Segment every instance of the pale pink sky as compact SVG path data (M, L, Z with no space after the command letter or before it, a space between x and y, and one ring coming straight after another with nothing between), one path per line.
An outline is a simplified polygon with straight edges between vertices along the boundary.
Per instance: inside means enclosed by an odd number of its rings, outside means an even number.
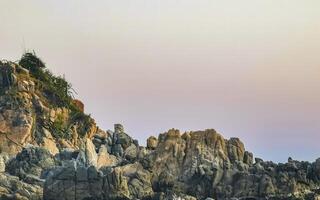
M182 131L214 128L227 138L235 136L240 137L248 149L266 160L285 161L289 155L295 159L312 160L320 156L320 117L320 1L316 0L303 1L299 0L226 0L101 0L92 1L74 0L65 1L47 0L32 0L28 1L10 0L0 0L0 58L18 60L24 49L34 49L54 73L66 75L86 105L86 111L92 114L102 129L112 129L114 123L123 123L128 133L144 144L145 139L174 127Z

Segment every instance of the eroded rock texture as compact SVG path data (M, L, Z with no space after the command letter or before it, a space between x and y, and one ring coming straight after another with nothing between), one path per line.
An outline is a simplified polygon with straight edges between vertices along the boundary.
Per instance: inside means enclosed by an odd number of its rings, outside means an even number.
M226 139L213 129L181 133L179 130L173 129L159 135L148 138L146 147L140 146L137 141L130 137L121 124L116 124L113 131L107 131L101 130L90 116L84 113L84 106L81 101L73 99L70 93L70 86L63 78L54 76L44 68L44 64L35 55L27 54L19 64L6 61L0 61L0 199L63 200L87 200L91 199L104 200L127 199L164 200L178 199L192 200L201 199L205 200L220 199L305 199L316 200L320 199L319 193L320 181L320 158L313 163L296 161L290 158L286 164L278 164L253 157L252 153L246 150L243 143L237 138Z
M60 171L64 172L71 169L63 167L53 170L45 185L45 199L54 199L57 194L66 193L58 199L67 199L74 194L83 193L83 186L86 188L85 196L77 195L77 199L91 198L96 199L201 199L211 198L216 199L246 198L250 199L286 199L290 198L313 199L318 186L319 160L313 163L295 161L291 159L285 164L277 164L270 162L265 162L258 158L254 164L252 153L245 151L243 143L238 138L225 139L212 128L204 131L188 132L181 134L178 130L172 129L167 132L159 135L157 146L152 148L136 147L137 154L135 158L127 159L124 153L120 157L117 152L109 152L118 160L114 164L104 166L97 171L97 168L86 166L77 167L77 163L72 164L72 172L65 175L74 174L72 178L60 176ZM66 180L73 189L63 187ZM122 133L115 131L109 138ZM109 146L105 141L109 139L105 138L102 142ZM76 178L85 176L80 181ZM110 145L117 145L117 141ZM104 145L99 144L99 148Z

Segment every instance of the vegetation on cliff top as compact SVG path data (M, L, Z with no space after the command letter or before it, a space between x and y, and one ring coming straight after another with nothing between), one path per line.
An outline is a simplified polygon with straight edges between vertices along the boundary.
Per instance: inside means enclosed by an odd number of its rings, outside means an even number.
M76 124L78 127L78 132L80 136L84 136L88 131L94 121L91 117L83 112L83 110L76 105L74 96L75 92L70 83L66 80L64 76L56 76L48 69L43 61L33 52L25 52L18 62L19 67L15 67L17 72L12 71L9 65L14 65L18 66L16 63L5 61L1 63L1 77L4 77L1 84L1 91L0 95L7 94L5 98L11 99L18 109L21 105L19 98L18 90L17 86L14 82L18 80L21 81L28 81L33 80L35 89L34 92L40 97L45 106L51 109L64 108L68 109L69 115L67 122L64 118L59 117L54 121L47 120L41 117L37 117L37 120L40 126L47 128L52 133L55 138L71 138L71 127ZM30 72L26 74L23 69L26 69ZM17 79L14 81L11 79Z
M64 77L60 76L56 76L51 73L46 67L43 61L34 53L26 52L19 61L19 65L29 70L31 75L35 78L36 82L38 88L43 91L43 92L51 102L51 104L58 106L66 106L72 109L73 105L72 103L73 95L74 91L71 84L66 81Z

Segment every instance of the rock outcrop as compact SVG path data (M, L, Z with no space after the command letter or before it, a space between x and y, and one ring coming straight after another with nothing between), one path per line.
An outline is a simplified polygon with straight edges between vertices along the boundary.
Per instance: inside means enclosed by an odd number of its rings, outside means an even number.
M30 71L22 66L12 62L2 61L0 65L0 153L5 152L12 156L16 155L19 152L28 144L45 147L53 154L57 154L62 148L68 148L79 149L81 145L87 138L91 139L99 130L93 119L89 116L83 113L83 104L78 100L72 100L68 93L68 84L63 78L54 76L49 72L42 69L38 71ZM56 87L67 87L58 89Z
M167 132L159 135L157 147L140 147L135 158L126 159L125 154L120 155L116 152L110 152L109 156L114 156L117 161L98 168L91 166L81 166L77 168L77 164L74 160L73 167L60 167L53 171L45 186L45 199L56 199L57 191L63 191L67 195L59 196L59 199L69 199L65 196L74 198L73 194L77 194L77 199L177 199L233 199L312 199L316 195L319 184L319 160L313 163L290 160L285 164L277 164L256 159L254 164L252 153L246 151L242 142L238 138L225 139L212 128L204 131L188 132L181 134L178 130L172 129ZM83 178L84 182L79 182L77 173L85 173L88 178L89 171L97 175L95 179ZM60 176L60 172L67 171L72 168L74 175L72 179ZM73 189L65 188L58 189L54 186L64 186L66 181L71 181ZM107 138L98 145L100 149L107 146ZM108 137L114 137L115 132ZM87 192L82 192L84 186Z
M147 147L139 146L138 141L130 137L121 124L114 124L114 130L103 131L99 128L91 117L84 113L84 106L82 102L74 99L70 93L71 85L61 77L56 77L46 70L43 62L33 54L28 54L23 56L19 64L6 61L0 61L0 199L63 200L105 200L128 199L155 200L169 200L256 199L306 199L315 200L320 199L320 158L313 163L297 161L289 158L287 163L275 163L254 157L252 153L246 150L244 144L237 138L226 139L214 129L181 133L179 130L173 129L161 134L157 137L153 136L147 138Z

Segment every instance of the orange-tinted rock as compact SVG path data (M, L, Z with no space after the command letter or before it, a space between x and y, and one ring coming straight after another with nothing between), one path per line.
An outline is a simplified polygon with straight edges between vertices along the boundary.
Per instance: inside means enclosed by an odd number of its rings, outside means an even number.
M77 99L75 99L74 98L73 103L81 112L84 112L84 106L83 102Z

